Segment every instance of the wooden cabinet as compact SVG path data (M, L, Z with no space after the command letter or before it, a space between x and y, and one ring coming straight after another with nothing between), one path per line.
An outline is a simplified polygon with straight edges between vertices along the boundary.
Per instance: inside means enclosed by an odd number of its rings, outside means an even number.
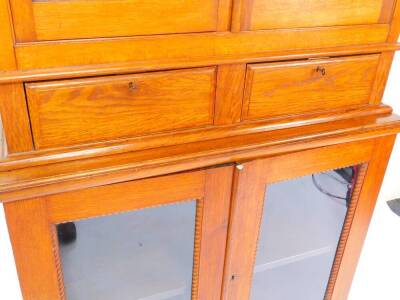
M400 47L397 41L400 30L400 2L391 0L342 1L258 0L62 0L0 0L0 112L7 144L7 155L0 159L0 200L4 206L24 300L160 300L165 299L236 300L346 300L395 137L400 130L400 119L382 99L394 54Z

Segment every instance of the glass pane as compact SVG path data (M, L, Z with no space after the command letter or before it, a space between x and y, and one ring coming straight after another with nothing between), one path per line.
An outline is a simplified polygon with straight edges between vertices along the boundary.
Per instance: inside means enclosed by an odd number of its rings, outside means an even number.
M266 299L277 300L323 300L348 207L358 167L350 167L277 183L267 186L253 279L251 295L251 300L262 300Z
M57 225L66 295L68 300L108 300L112 299L121 300L158 300L167 299L180 300L191 299L191 289L194 241L195 236L196 201L175 204L151 208L120 214L83 220L71 223Z

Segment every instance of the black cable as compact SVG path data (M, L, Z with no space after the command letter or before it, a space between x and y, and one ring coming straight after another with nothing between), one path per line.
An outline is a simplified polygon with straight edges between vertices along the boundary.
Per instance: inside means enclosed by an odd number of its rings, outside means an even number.
M317 181L315 177L315 174L312 174L312 179L315 186L320 192L328 196L333 198L347 201L348 199L347 197L343 197L335 195L325 190ZM343 182L340 183L344 184Z

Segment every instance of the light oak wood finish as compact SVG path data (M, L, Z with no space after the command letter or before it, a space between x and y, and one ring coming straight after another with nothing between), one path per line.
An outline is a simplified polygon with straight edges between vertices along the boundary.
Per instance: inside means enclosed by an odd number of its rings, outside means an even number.
M400 49L400 44L394 42L392 43L386 43L331 47L327 47L315 49L292 49L273 51L268 51L260 53L236 54L213 56L205 58L194 58L190 60L186 58L166 59L165 58L151 63L141 60L130 61L119 63L113 63L73 66L6 71L0 72L0 84L19 82L60 79L86 77L100 75L125 74L130 73L180 68L201 67L213 65L233 65L243 63L292 60L309 58L328 57L333 57L346 55L367 54L382 52L382 53L393 52Z
M380 57L378 67L376 72L376 76L375 81L372 87L371 98L371 102L374 103L381 103L388 78L390 69L394 56L394 52L385 52L380 55Z
M385 24L325 27L287 30L289 29L265 31L233 33L209 33L165 35L142 37L65 41L66 42L25 43L16 45L16 56L20 70L69 66L74 66L94 64L119 63L133 61L140 61L151 64L184 58L187 61L203 59L214 57L245 54L250 55L270 51L319 49L320 48L376 44L386 42L389 30L389 25Z
M27 152L33 150L33 144L29 118L26 102L24 88L22 84L15 83L13 84L3 85L0 89L0 105L1 119L5 133L7 144L7 149L8 153Z
M130 182L74 192L9 204L5 205L10 231L13 237L13 246L16 250L16 256L19 261L18 270L23 285L24 299L30 300L43 299L60 300L64 299L63 284L60 277L62 272L57 253L57 240L52 237L54 225L62 222L118 213L195 199L199 201L197 224L194 258L193 299L220 299L223 268L221 257L225 251L230 194L232 181L233 167L226 167ZM207 273L207 278L198 276ZM29 260L34 260L36 264L30 264ZM213 286L219 287L215 289L209 289ZM24 227L29 225L29 230Z
M183 147L179 145L120 154L68 161L53 159L46 162L31 160L20 165L18 161L9 164L2 168L0 174L0 201L7 202L36 197L85 188L149 177L163 175L222 164L273 156L280 154L355 141L396 134L400 129L400 122L397 116L378 117L369 117L352 119L312 125L302 127L302 132L295 128L259 133L244 136L237 136L204 142L187 144Z
M392 0L321 1L231 0L146 1L132 0L52 1L0 0L0 108L9 149L8 157L0 161L0 201L4 203L24 300L65 300L63 277L55 224L196 199L196 212L192 283L192 299L248 299L265 189L268 184L316 172L357 164L363 165L340 241L326 294L326 300L342 300L346 298L395 136L400 130L400 118L392 114L392 108L381 103L394 52L400 49L397 39L400 31L400 2Z
M4 171L33 166L44 165L51 163L118 154L153 148L177 145L181 141L186 141L187 143L200 142L208 142L217 139L229 138L246 135L292 128L299 126L305 126L326 123L323 128L331 130L334 122L344 121L344 123L349 124L349 130L356 124L369 124L363 120L366 117L371 120L396 120L396 116L386 117L392 113L392 108L386 105L380 104L353 109L333 111L325 113L320 113L303 116L296 116L282 119L249 121L238 124L225 125L171 133L156 134L146 137L139 137L121 140L102 142L89 145L80 145L72 147L51 149L37 150L33 152L23 153L16 153L7 157L0 162L0 170ZM355 122L343 120L358 120Z
M1 56L0 65L0 71L11 70L15 70L17 66L16 65L16 61L14 51L13 29L12 27L11 16L9 8L9 4L7 0L0 0L0 20L2 20L0 26L0 37L1 41L0 46L0 58Z
M287 115L309 113L315 111L322 111L354 106L368 105L371 101L371 88L375 79L380 55L359 56L302 61L260 64L249 65L247 69L246 85L242 119L246 120L250 119L269 118Z
M48 220L45 199L34 199L21 202L16 202L4 205L5 212L12 245L22 292L24 300L49 300L62 299L62 284L60 281L57 262L53 239L53 229Z
M263 165L261 161L255 161L251 163L240 166L245 166L243 170L236 170L232 198L230 221L228 235L227 251L225 265L222 298L224 300L245 299L249 299L249 287L251 283L251 275L255 257L255 251L242 251L251 248L257 243L258 236L257 232L260 224L265 186L263 179Z
M270 184L320 172L364 163L370 163L369 170L380 165L383 173L389 157L389 151L382 151L381 157L377 157L376 144L382 145L383 138L324 147L260 160L243 163L241 168L235 171L235 181L232 202L232 209L229 229L223 293L223 299L249 299L258 238L259 233L266 187ZM341 262L342 266L338 274L332 274L338 277L332 297L328 291L326 299L345 300L355 269L356 257L358 257L367 226L355 226L354 223L363 222L369 222L372 211L381 182L381 176L379 176L377 184L373 184L373 193L367 196L368 182L375 180L375 170L366 172L363 186L358 196L355 212L350 211L354 216L350 231L357 231L357 227L363 232L351 233L343 232L344 236L348 236L347 242L355 243L355 248L350 256L351 249L346 243L346 249ZM391 149L393 143L385 143L386 149ZM384 139L393 141L393 135ZM369 208L363 212L365 206Z
M53 195L46 198L46 207L49 221L56 224L71 221L77 221L81 219L114 214L120 212L125 212L147 207L164 205L175 202L184 200L199 199L203 197L203 192L205 181L205 176L204 172L193 172L193 173L173 175L164 177L147 179L145 182L137 181L128 182L112 185L107 185L96 188L82 190L80 191ZM162 195L157 195L162 191Z
M33 5L34 1L30 0L9 0L11 8L11 12L13 17L14 30L17 40L24 40L31 41L36 40L36 36L35 23L33 12Z
M400 6L398 0L397 3L394 9L394 11L390 29L387 41L390 42L397 42L399 36L400 30Z
M33 149L33 146L29 121L29 117L27 113L26 101L24 92L23 85L19 83L0 85L0 110L2 126L7 144L7 152L10 154L18 152L27 152ZM14 49L14 34L12 25L12 21L9 4L8 0L0 0L0 59L0 74L9 71L14 71L18 68Z
M179 129L201 127L212 124L214 119L215 85L215 68L209 68L132 75L63 81L32 83L26 85L27 96L35 145L37 149L120 138L138 135L148 135L156 132L171 131Z
M240 30L257 30L283 28L297 28L327 26L351 25L364 24L389 23L391 19L394 4L395 0L366 0L350 1L343 0L315 1L303 2L305 1L251 0L241 0L237 6L237 16L236 22L240 22Z
M225 12L219 12L219 7L227 11L226 1L220 6L219 0L191 0L183 2L178 0L168 1L151 1L129 0L107 1L103 0L85 1L25 1L21 3L14 2L12 9L16 23L20 24L26 21L34 25L29 29L17 27L16 35L18 41L53 40L100 37L147 35L174 33L217 31L218 17L222 15L222 22L226 22L227 16Z
M217 85L215 113L215 125L220 125L231 124L240 122L241 116L241 109L243 98L243 94L246 72L246 64L238 64L236 65L223 65L218 67ZM230 88L226 88L228 85Z

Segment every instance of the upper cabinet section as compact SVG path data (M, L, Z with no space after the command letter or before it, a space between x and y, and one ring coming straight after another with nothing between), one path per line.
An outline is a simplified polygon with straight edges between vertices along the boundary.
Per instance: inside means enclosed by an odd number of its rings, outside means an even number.
M239 0L236 5L234 14L235 18L233 26L237 31L279 29L335 26L371 24L386 24L390 22L393 12L395 0L314 0L310 1L294 0Z
M57 40L112 37L151 35L204 32L210 32L228 29L228 19L229 1L223 0L145 0L61 0L10 0L15 27L16 39L21 42L34 41Z

